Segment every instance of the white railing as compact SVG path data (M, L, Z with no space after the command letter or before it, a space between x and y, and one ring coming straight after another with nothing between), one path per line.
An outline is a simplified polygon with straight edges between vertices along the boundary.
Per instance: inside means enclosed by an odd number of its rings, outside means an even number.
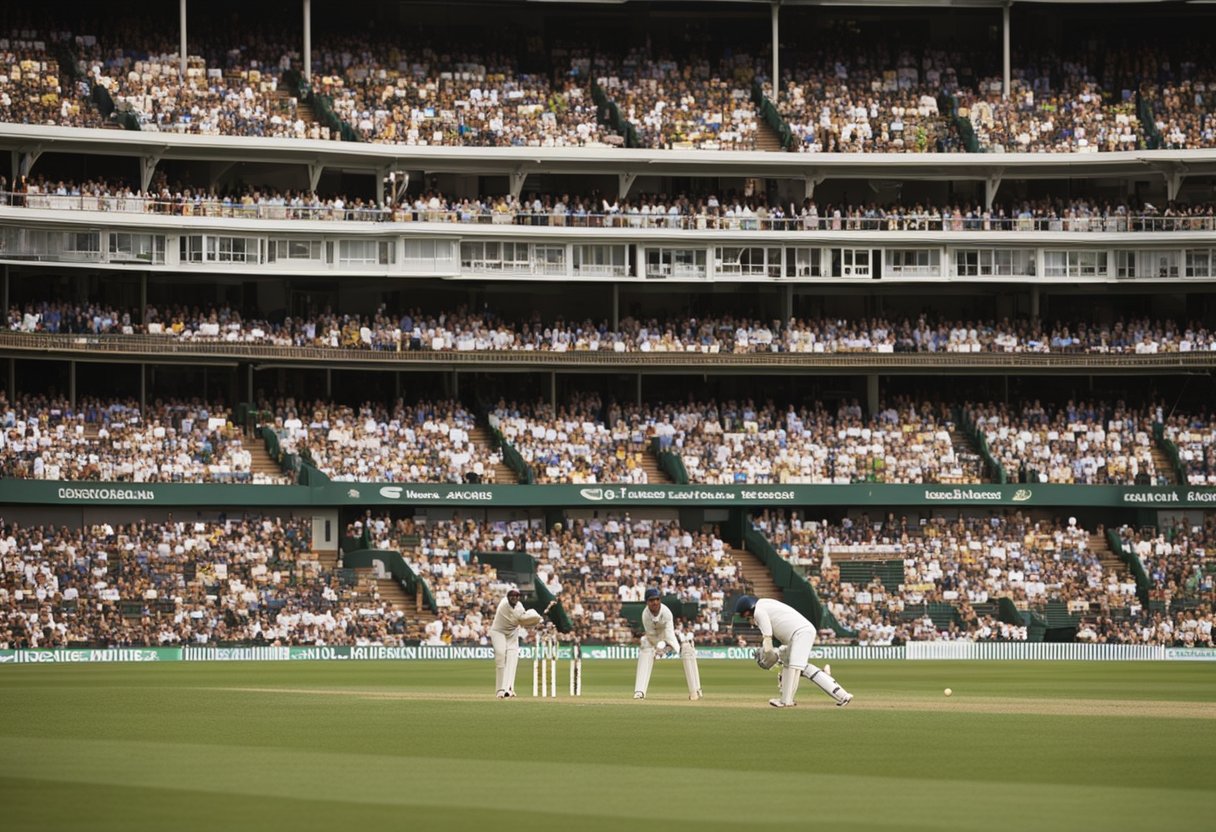
M1166 659L1166 647L1158 645L1060 643L1032 642L979 642L956 641L952 642L909 642L906 657L910 660L1059 660L1082 661L1158 661Z
M1156 214L1116 214L1107 216L1021 217L955 217L909 211L895 211L886 216L833 217L828 215L812 217L735 216L727 211L669 214L643 214L627 210L616 212L586 212L468 211L460 208L418 209L405 205L389 208L324 204L294 205L277 202L258 202L213 197L163 199L150 195L69 195L0 191L0 205L32 209L215 218L393 223L423 222L462 225L511 225L544 228L607 228L685 231L822 232L890 231L895 232L1038 232L1113 233L1216 232L1216 215L1190 216L1163 216Z

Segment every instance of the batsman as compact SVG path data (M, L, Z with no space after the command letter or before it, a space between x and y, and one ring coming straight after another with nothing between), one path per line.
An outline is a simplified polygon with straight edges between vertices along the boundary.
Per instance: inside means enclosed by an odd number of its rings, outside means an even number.
M677 637L674 627L674 619L670 610L662 604L660 591L655 588L648 588L644 595L646 606L641 617L644 632L640 640L639 658L635 680L634 699L645 699L654 664L658 653L671 657L678 649L682 661L690 700L699 700L703 697L695 648L691 636L682 642Z
M778 663L782 664L781 678L781 695L768 702L774 707L783 708L796 706L795 696L802 676L813 682L840 706L846 706L854 698L824 669L820 669L809 662L809 655L815 639L816 629L813 624L795 609L777 600L744 595L739 597L735 609L736 614L754 623L762 636L762 647L755 651L756 661L762 669L769 669ZM784 643L780 650L774 648L774 637Z
M521 601L521 592L512 586L507 594L499 603L489 632L495 655L496 698L503 699L516 697L514 686L519 655L520 636L524 628L539 625L555 604L551 601L542 612L526 609Z

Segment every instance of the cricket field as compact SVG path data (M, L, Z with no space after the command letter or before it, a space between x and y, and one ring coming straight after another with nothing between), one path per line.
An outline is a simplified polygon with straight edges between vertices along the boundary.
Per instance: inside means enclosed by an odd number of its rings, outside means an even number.
M857 699L842 709L804 680L795 709L771 709L777 677L746 662L701 662L705 700L688 702L678 660L656 665L648 700L632 701L633 662L584 661L584 696L566 697L565 661L557 701L531 699L531 662L521 662L517 700L494 700L490 661L9 665L0 670L0 816L5 830L341 830L641 830L721 832L743 830L1055 830L1212 829L1216 790L1216 664L1144 662L833 662L833 672Z

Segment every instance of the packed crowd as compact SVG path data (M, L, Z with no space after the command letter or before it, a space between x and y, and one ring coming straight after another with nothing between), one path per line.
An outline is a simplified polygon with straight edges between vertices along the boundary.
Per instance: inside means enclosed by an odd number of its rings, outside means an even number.
M568 403L558 408L546 403L520 403L500 401L490 415L490 424L531 468L537 483L647 483L648 476L643 464L648 436L638 424L630 424L625 413L615 406L606 413L598 394L574 396Z
M1124 549L1138 557L1150 582L1149 601L1162 601L1167 609L1174 604L1190 605L1196 602L1210 605L1216 600L1216 518L1206 514L1199 523L1182 519L1161 528L1133 528L1125 525L1119 531Z
M367 402L356 408L324 402L305 403L289 399L274 402L272 427L278 435L282 452L302 456L335 481L437 482L494 482L499 455L470 437L477 424L474 415L455 402L420 402L407 406L399 399L391 409L380 403Z
M648 414L661 445L679 455L691 482L715 484L752 483L950 482L980 482L982 470L979 458L955 447L951 436L952 420L946 407L901 400L881 404L877 413L865 417L857 400L843 402L834 413L823 406L778 408L769 403L760 406L751 401L683 405Z
M251 29L238 35L222 28L195 27L190 41L185 70L181 72L179 46L171 33L157 27L153 20L133 20L118 28L109 21L97 21L94 33L75 35L66 41L76 58L77 70L85 86L104 88L119 113L129 113L136 119L141 130L195 134L320 139L337 138L326 125L319 123L302 111L297 90L286 88L284 71L300 63L298 44L285 43L277 33Z
M1216 485L1216 425L1209 414L1198 414L1191 416L1173 414L1166 417L1164 424L1164 436L1177 447L1180 462L1188 485Z
M0 122L85 127L99 126L101 118L89 102L83 101L62 73L54 50L55 42L33 29L14 28L0 38Z
M522 72L511 57L490 51L468 52L431 45L407 47L345 42L336 48L322 48L313 61L324 69L313 79L316 91L332 99L335 113L364 139L391 144L556 147L611 143L600 127L588 84L571 76L556 84L543 74Z
M1134 579L1104 566L1090 540L1103 534L1100 526L1092 535L1072 518L1067 520L1035 518L1020 512L974 516L917 518L892 513L877 521L865 515L836 522L804 520L799 513L766 512L753 520L781 555L808 572L808 578L835 619L863 643L886 644L925 639L1026 640L1028 631L1023 623L998 621L993 603L1007 597L1021 609L1043 611L1050 601L1064 606L1068 612L1093 621L1140 611ZM902 562L902 570L885 584L878 574L848 567L850 561ZM934 623L928 605L948 605L955 610L950 620Z
M251 515L213 520L94 524L84 528L5 523L0 537L0 648L88 646L196 646L236 642L269 645L402 644L406 635L406 615L319 562L311 552L310 519Z
M51 480L88 480L112 482L190 482L285 483L286 476L252 472L252 456L240 427L233 425L230 411L198 400L159 400L142 411L136 401L81 399L74 408L66 399L24 395L11 402L0 392L0 477Z
M713 484L746 483L979 482L982 469L977 457L954 448L947 411L902 400L884 406L871 418L864 418L856 401L843 404L834 415L822 406L785 409L743 401L645 405L604 405L596 395L577 397L556 412L547 404L527 405L499 402L491 422L532 468L538 482L609 483L643 483L649 480L643 464L646 446L657 440L660 451L678 455L690 482Z
M634 126L644 147L722 150L755 150L758 115L751 99L751 85L756 73L755 62L745 54L736 54L716 64L703 57L681 62L669 57L652 57L644 49L630 51L618 61L601 63L596 69L598 84L618 106L624 118Z
M748 354L781 353L960 353L1141 354L1205 352L1216 349L1216 333L1203 324L1143 319L1119 320L1112 323L1066 322L1047 323L1036 319L949 321L925 314L913 319L864 318L859 320L790 318L787 322L732 316L670 320L624 318L613 328L604 320L507 321L488 310L474 314L463 308L431 315L417 309L391 313L385 304L369 315L330 312L285 318L280 322L245 317L233 307L146 307L141 322L138 310L97 304L40 302L10 306L3 327L21 333L120 335L149 334L186 341L261 344L283 347L320 347L398 352L417 351L497 351Z
M38 209L75 210L249 219L375 222L428 222L566 227L658 228L683 230L796 231L971 231L1152 232L1211 230L1216 224L1216 204L1169 203L1162 210L1150 203L1133 206L1084 199L1024 201L990 207L965 201L950 204L914 203L820 204L810 199L783 205L759 196L735 193L694 195L640 194L623 199L604 195L552 194L502 195L477 198L449 198L436 191L426 191L382 203L373 199L244 186L221 192L170 182L162 174L144 191L122 182L49 180L42 176L22 177L10 185L0 176L0 205Z
M1215 82L1198 45L1172 43L1169 50L1149 44L1099 55L1086 46L1067 51L1015 52L1009 96L988 51L901 45L897 35L885 40L842 31L785 54L777 105L801 150L811 152L961 152L963 141L951 120L957 113L983 151L1090 152L1144 149L1150 139L1168 148L1212 147L1216 140L1211 91ZM755 149L760 118L750 92L758 79L773 97L765 58L734 49L712 59L703 49L679 58L647 48L591 56L585 48L553 48L545 70L523 69L516 58L496 49L430 40L416 43L332 32L319 39L313 50L313 90L353 132L364 140L409 145L579 146L624 143L604 125L590 93L593 77L648 148ZM194 29L183 77L176 43L147 21L133 20L118 28L97 20L94 35L12 28L0 42L0 111L6 121L97 126L103 122L89 95L93 86L104 88L121 113L131 112L144 130L336 140L338 132L302 104L292 84L302 64L298 40L275 29L236 39L227 30ZM58 55L74 54L76 84L62 78ZM1153 124L1141 124L1138 93L1152 114Z
M1096 403L1070 401L1062 406L1034 401L1015 407L995 403L966 405L968 416L1011 481L1092 484L1162 484L1167 473L1158 470L1153 458L1153 423L1161 421L1159 409L1150 411L1130 409L1121 401L1109 406Z
M520 552L534 558L536 576L560 600L581 640L613 643L632 641L631 628L621 611L622 602L641 602L646 587L654 587L700 607L699 617L685 625L701 643L726 643L729 639L724 601L747 588L728 548L714 531L689 531L673 520L633 518L627 513L569 519L546 530L542 520L487 521L456 517L449 520L414 518L394 521L376 519L373 537L379 547L400 551L416 573L425 577L446 619L452 640L486 643L495 606L507 588L494 569L475 561L473 552Z
M939 111L938 97L958 87L958 75L953 64L958 57L933 50L920 56L877 43L851 43L846 47L838 42L795 59L795 63L785 69L778 108L798 141L796 149L803 152L961 152L954 130Z

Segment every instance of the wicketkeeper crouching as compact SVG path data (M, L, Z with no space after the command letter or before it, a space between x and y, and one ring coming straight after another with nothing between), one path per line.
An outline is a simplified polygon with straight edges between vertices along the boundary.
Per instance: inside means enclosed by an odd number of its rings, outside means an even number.
M695 646L690 635L681 642L674 629L674 619L670 610L662 604L660 592L655 588L648 588L645 593L646 608L641 615L644 633L641 637L638 664L636 673L634 699L645 699L657 652L661 650L664 655L672 656L678 648L682 661L690 700L698 700L703 697L697 663Z

